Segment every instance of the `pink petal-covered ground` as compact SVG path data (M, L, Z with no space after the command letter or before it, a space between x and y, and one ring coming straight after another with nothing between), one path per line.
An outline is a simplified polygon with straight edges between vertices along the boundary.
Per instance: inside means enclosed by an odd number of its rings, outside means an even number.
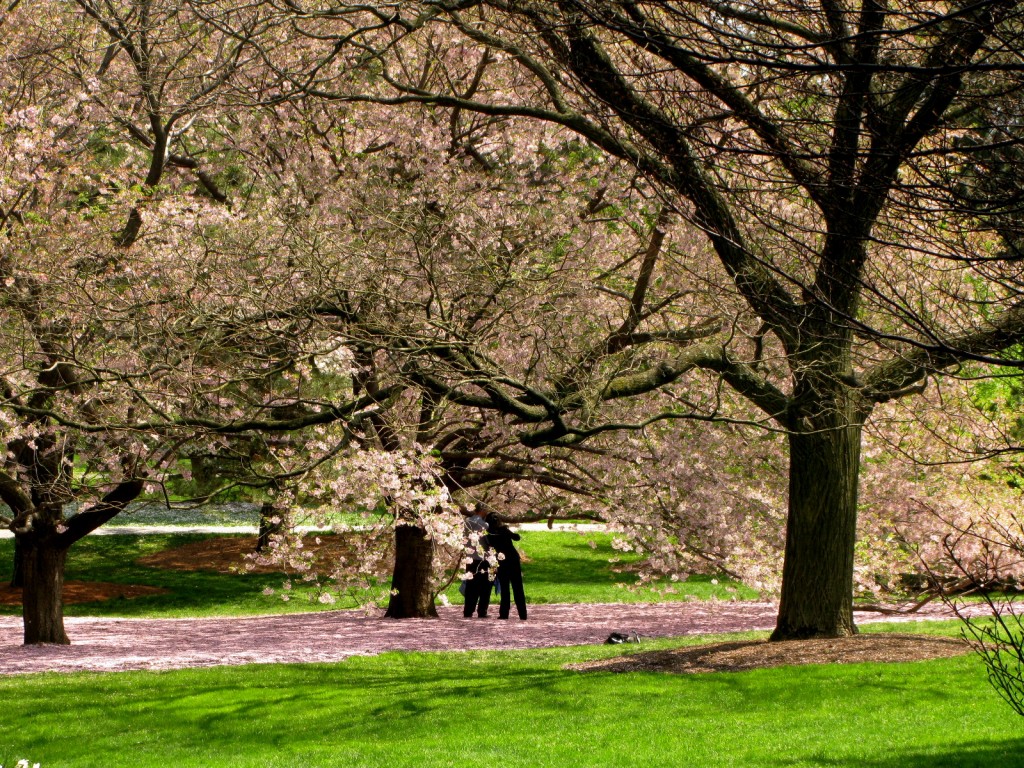
M778 606L763 602L679 602L655 604L530 605L529 621L463 618L460 607L439 607L439 619L391 620L357 611L341 611L240 618L164 619L68 618L65 622L72 646L23 646L21 617L0 616L0 674L43 672L150 670L259 663L333 662L355 655L370 655L388 651L435 651L532 648L602 643L611 632L637 632L643 638L772 629ZM858 622L946 618L951 616L942 606L930 607L907 618L860 612Z

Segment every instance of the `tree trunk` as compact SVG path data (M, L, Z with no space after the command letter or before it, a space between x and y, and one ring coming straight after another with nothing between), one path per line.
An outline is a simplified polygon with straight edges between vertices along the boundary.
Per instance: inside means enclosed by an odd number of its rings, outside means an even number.
M21 543L24 581L23 596L24 644L31 645L43 643L71 644L65 631L63 617L63 587L67 548L57 546L42 539L25 538Z
M270 544L271 536L281 533L283 525L280 521L276 523L271 520L275 515L274 507L272 503L264 503L261 507L259 514L258 531L256 546L254 551L258 553L262 552Z
M436 618L437 614L431 589L433 557L433 542L422 528L411 525L398 525L395 530L395 561L391 586L392 592L385 616L392 618Z
M201 494L208 493L216 487L218 480L218 464L215 456L197 453L189 456L191 471L191 477L197 492Z
M856 633L852 612L853 565L856 536L859 468L862 423L854 416L852 404L833 411L830 426L791 434L789 439L790 457L789 507L781 599L777 624L771 640L848 636Z

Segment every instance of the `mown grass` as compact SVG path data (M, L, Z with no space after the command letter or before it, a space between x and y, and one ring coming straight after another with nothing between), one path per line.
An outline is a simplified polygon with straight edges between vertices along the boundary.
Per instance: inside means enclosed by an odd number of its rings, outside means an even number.
M295 580L291 599L286 602L279 597L283 576L275 574L222 574L211 571L182 571L141 566L135 562L146 554L177 547L209 535L149 534L142 536L91 536L76 544L69 555L66 579L155 586L169 590L168 594L66 606L66 615L100 615L144 617L247 615L304 611L355 606L363 593L327 607L309 599L312 593ZM657 602L661 600L755 598L756 593L738 584L708 576L695 576L682 583L663 582L654 588L629 589L636 581L636 574L614 570L637 560L637 555L624 554L618 564L608 562L616 553L612 550L610 533L538 532L524 532L520 549L527 559L524 570L528 603L636 602ZM11 562L13 544L10 539L0 539L0 570ZM457 581L446 591L449 601L461 603ZM19 613L18 607L0 607L1 613ZM273 597L262 594L268 588L278 591Z
M917 663L810 666L699 675L580 673L564 670L564 664L620 653L621 649L592 646L516 652L394 653L326 665L274 665L142 673L43 675L0 678L4 715L0 720L0 755L25 756L47 767L124 766L282 767L323 766L436 768L467 765L636 767L665 766L846 766L859 768L1024 767L1024 740L1018 719L988 687L981 664L972 656ZM678 640L658 643L658 647L684 644Z

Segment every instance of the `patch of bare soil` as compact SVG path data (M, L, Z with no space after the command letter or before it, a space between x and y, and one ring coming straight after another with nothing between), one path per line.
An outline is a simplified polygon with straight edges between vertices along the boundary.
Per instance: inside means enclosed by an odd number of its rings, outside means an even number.
M190 571L206 570L222 573L233 573L244 571L255 573L280 573L282 568L272 565L259 565L246 558L255 551L257 536L231 536L211 538L189 543L183 546L154 553L138 559L137 564L150 567ZM311 536L303 537L304 548L315 553L316 559L328 563L348 553L350 549L344 536L332 535Z
M116 583L69 581L64 583L63 599L65 604L105 601L115 599L129 599L141 596L159 594L166 594L168 590L152 586L120 584ZM0 605L22 605L22 590L18 588L12 588L7 583L0 587Z
M970 650L964 642L955 639L922 635L890 634L860 634L853 637L781 642L756 641L744 642L729 642L665 651L643 652L615 658L572 665L570 669L581 671L696 673L732 671L810 664L833 664L871 662L899 662L951 657L965 654Z

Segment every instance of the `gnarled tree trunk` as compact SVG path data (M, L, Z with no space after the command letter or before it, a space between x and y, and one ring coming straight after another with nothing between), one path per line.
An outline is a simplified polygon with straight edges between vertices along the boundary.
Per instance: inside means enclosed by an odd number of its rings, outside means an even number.
M143 484L140 479L129 479L120 483L97 504L89 510L64 519L60 502L50 502L26 511L25 519L32 522L21 534L16 531L16 541L21 550L23 586L22 593L24 644L29 645L43 643L70 644L63 622L63 594L65 566L68 552L73 544L114 517L142 492Z
M398 525L395 530L395 561L391 586L392 592L385 616L392 618L437 618L432 592L433 542L422 527L411 525Z
M24 644L29 645L44 643L71 644L65 631L63 617L63 594L64 572L68 549L56 543L53 537L38 537L29 535L21 538L20 542L22 554Z

